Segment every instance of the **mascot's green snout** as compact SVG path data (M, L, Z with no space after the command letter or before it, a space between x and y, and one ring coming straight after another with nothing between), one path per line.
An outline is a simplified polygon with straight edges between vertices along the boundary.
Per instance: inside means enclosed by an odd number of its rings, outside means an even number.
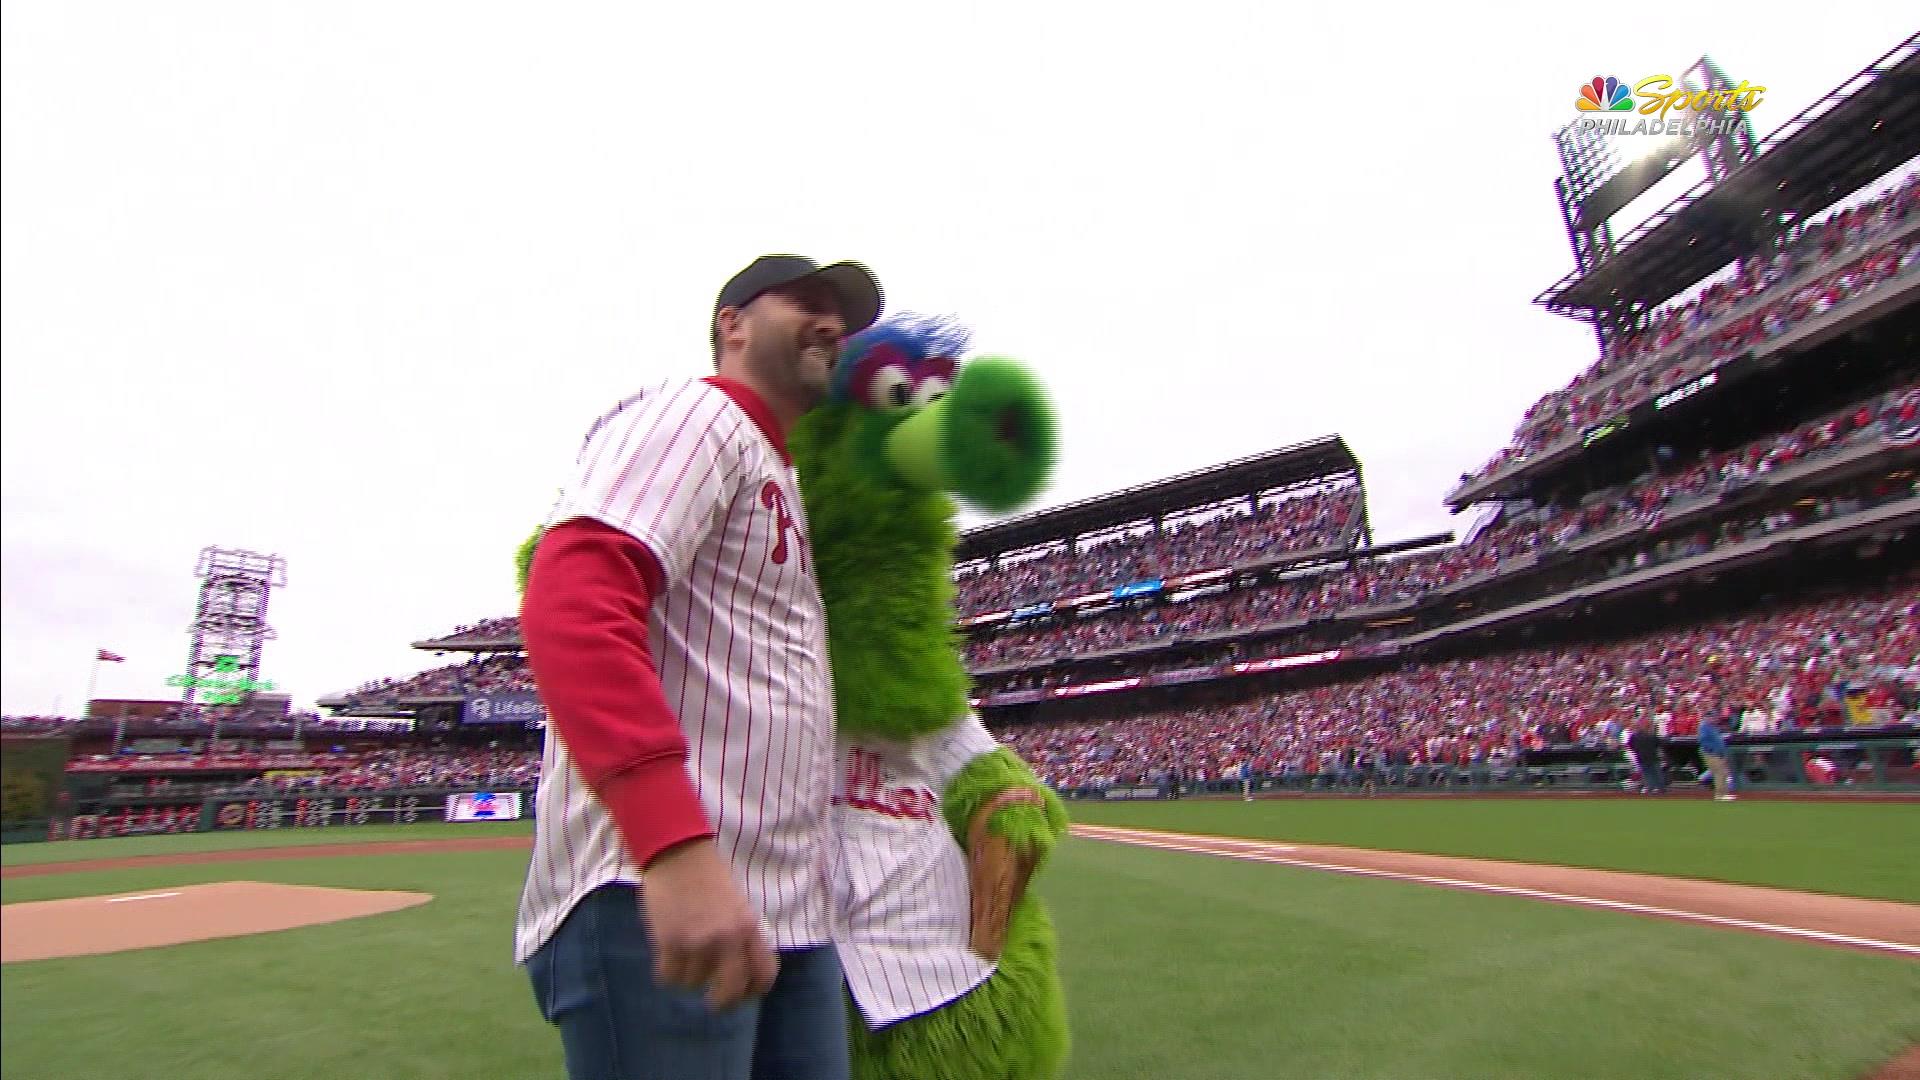
M885 461L899 482L920 492L948 492L982 511L996 513L1017 509L1033 497L1048 476L1054 455L1054 421L1050 406L1033 376L1017 362L1002 358L985 358L969 362L949 391L922 407L899 410L905 414L893 427L885 445Z

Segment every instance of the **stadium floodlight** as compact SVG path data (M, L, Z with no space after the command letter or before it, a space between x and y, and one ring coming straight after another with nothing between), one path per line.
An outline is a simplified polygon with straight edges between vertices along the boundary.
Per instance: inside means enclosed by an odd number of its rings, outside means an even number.
M183 689L182 703L190 709L199 704L246 704L255 691L274 687L258 680L263 644L277 636L266 620L270 591L285 584L285 561L280 555L208 546L200 551L195 570L202 582L193 622L189 628L191 640L186 673L169 682Z
M1553 133L1563 174L1553 182L1575 258L1575 270L1553 291L1596 271L1647 226L1619 220L1623 211L1668 179L1681 165L1698 157L1709 183L1720 183L1757 154L1747 113L1760 100L1765 88L1732 83L1709 58L1703 57L1678 75L1658 74L1630 81L1608 77L1583 86L1569 110L1577 115ZM1644 300L1620 295L1616 288L1612 300L1560 308L1592 322L1603 352L1640 325L1648 309ZM1622 241L1616 241L1616 227L1629 227Z

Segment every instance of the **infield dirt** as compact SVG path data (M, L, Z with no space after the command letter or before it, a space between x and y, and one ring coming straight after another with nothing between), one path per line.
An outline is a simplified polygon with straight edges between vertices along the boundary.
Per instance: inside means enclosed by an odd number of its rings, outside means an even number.
M10 904L0 925L0 963L111 953L285 930L398 911L431 901L429 894L389 891L372 891L234 881L141 892Z

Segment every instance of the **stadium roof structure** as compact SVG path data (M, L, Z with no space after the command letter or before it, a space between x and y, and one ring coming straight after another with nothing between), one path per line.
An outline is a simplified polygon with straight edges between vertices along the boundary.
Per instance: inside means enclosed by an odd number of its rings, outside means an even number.
M1144 519L1166 511L1219 502L1255 493L1359 472L1360 463L1344 439L1336 434L1170 477L1158 481L1005 520L965 532L959 540L954 561L967 562Z
M1802 220L1821 211L1920 155L1920 35L1913 35L1789 121L1759 144L1754 158L1718 182L1706 178L1617 241L1615 253L1584 274L1577 268L1534 300L1557 313L1578 313L1634 304L1650 307L1661 304L1749 252L1785 220Z
M472 632L465 632L411 642L409 648L438 653L467 652L475 654L520 651L524 646L517 633L507 634L480 634Z

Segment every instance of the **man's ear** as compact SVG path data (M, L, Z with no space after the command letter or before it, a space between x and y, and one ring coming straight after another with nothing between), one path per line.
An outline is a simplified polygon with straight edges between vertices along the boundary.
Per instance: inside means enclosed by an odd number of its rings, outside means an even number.
M715 334L713 343L716 360L724 350L724 346L731 340L737 340L744 332L744 316L740 308L729 306L719 308L715 320Z

